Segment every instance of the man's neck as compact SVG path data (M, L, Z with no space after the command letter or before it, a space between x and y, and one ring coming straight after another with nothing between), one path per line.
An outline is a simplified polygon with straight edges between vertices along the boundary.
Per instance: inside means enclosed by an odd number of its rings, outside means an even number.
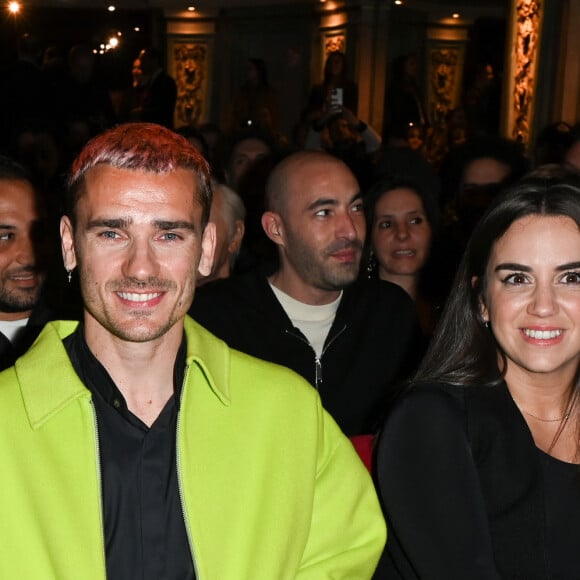
M322 305L332 303L340 296L341 290L326 290L311 286L295 275L292 275L281 269L268 278L270 283L283 292L296 300L308 305Z
M29 319L32 313L32 309L24 312L0 312L0 321L6 321L11 322L19 320Z
M174 391L173 376L175 362L183 334L183 326L177 325L159 339L147 342L133 342L121 339L111 334L102 327L96 328L85 319L85 336L87 344L93 354L103 365L126 400L129 410L146 424L150 426L159 415Z

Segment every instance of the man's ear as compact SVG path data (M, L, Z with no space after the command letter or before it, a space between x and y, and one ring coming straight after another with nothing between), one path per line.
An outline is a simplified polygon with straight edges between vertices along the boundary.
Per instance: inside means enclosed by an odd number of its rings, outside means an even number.
M238 253L240 249L245 231L245 225L243 220L236 220L235 224L234 233L229 242L228 247L228 253L234 255Z
M489 322L489 313L484 301L483 296L481 292L481 288L478 288L478 277L474 275L471 279L471 284L473 289L479 291L478 298L478 303L479 313L480 317L483 322Z
M215 223L209 222L206 226L203 233L201 243L201 252L200 261L198 267L198 271L200 275L206 277L210 275L212 269L215 249L216 241L216 232Z
M279 214L267 210L262 216L261 220L262 226L266 234L275 244L283 246L284 244L283 225Z
M68 216L62 216L60 224L61 246L64 266L68 273L72 271L77 267L77 260L74 242L74 233L72 224Z

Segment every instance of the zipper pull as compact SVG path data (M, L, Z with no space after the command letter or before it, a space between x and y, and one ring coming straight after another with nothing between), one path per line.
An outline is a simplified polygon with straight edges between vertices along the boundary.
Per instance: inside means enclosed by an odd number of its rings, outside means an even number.
M315 385L317 389L318 389L322 382L322 365L319 356L315 357Z

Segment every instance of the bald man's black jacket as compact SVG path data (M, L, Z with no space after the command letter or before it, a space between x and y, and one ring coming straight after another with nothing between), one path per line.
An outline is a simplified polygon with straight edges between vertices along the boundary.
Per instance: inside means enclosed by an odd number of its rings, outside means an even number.
M253 271L244 275L214 282L198 289L190 313L200 323L235 349L293 369L318 389L324 406L348 436L374 432L389 405L397 393L401 382L415 367L422 353L422 346L413 303L406 293L397 286L378 280L362 280L345 289L332 326L325 343L324 351L319 365L314 351L304 336L291 322L270 287L265 272Z

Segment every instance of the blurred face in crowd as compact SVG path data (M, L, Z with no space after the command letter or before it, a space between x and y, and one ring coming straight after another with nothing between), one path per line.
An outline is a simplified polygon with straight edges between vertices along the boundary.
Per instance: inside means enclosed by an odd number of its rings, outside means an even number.
M500 183L504 181L509 176L510 170L510 166L492 158L481 158L471 161L465 168L463 174L463 182L464 186L477 185L479 186Z
M232 152L226 173L228 185L235 190L243 177L254 163L269 156L272 153L268 145L259 139L249 138L241 141L235 146Z
M460 222L467 234L471 232L491 202L501 189L503 182L510 176L510 167L506 164L492 158L480 158L472 161L465 167L462 178L462 185L456 203L456 208L460 218Z
M431 228L421 199L417 193L410 188L402 187L384 193L375 204L375 217L371 234L372 247L378 263L380 279L390 280L402 276L418 276L428 257L430 248L431 236Z
M580 172L580 140L572 145L566 154L565 158L565 162L570 166L576 170Z
M331 120L328 124L329 135L334 146L347 146L353 144L356 140L347 120L344 118L339 116Z
M220 184L212 184L213 194L209 221L215 225L216 233L216 240L214 258L210 275L206 277L199 277L197 284L199 286L216 279L226 278L230 275L232 263L240 248L245 230L244 221L235 219L232 211L227 202L224 191L227 186ZM238 195L230 190L230 195Z
M35 198L35 194L31 184L24 180L0 179L0 320L17 320L29 317L33 308L38 301L45 275L40 269L38 250L42 227Z

